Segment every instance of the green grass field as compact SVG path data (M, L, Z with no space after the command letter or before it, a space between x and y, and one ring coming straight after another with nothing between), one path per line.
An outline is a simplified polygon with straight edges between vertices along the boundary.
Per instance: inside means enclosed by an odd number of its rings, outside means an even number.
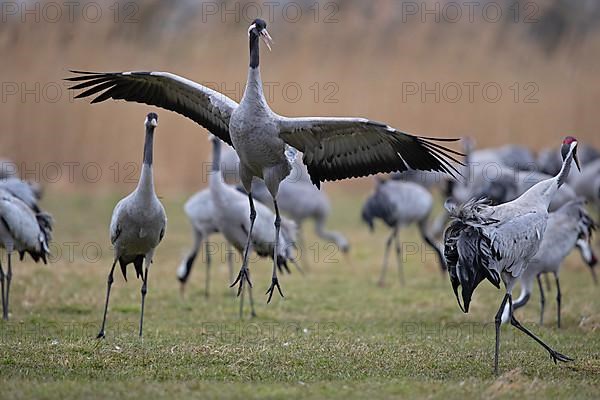
M503 294L485 282L477 291L469 315L460 312L447 277L440 275L432 254L419 251L405 257L406 286L400 286L394 258L390 262L387 288L376 286L387 231L380 224L373 235L359 222L360 206L364 197L336 191L332 197L336 209L330 225L347 233L352 244L351 263L308 234L310 270L303 276L295 271L281 279L285 298L275 297L268 306L264 294L270 281L270 264L263 260L251 265L258 318L238 320L239 301L228 287L228 272L222 256L214 255L212 296L204 298L204 268L201 262L196 263L185 297L181 297L175 271L191 241L190 228L181 209L185 197L163 199L170 220L166 236L156 253L154 265L150 272L143 342L137 335L140 300L140 283L131 269L126 284L120 274L115 275L105 341L94 339L101 321L107 275L112 258L107 231L112 208L119 196L65 195L48 188L44 207L56 216L55 261L46 266L15 262L10 322L0 323L0 398L105 398L115 394L122 398L154 397L302 398L306 397L361 398L419 397L438 398L478 397L597 398L600 393L600 298L577 253L570 256L562 274L564 328L556 329L555 289L549 291L545 326L538 326L539 298L536 292L525 309L518 311L521 321L558 350L577 359L572 363L555 366L541 347L512 327L503 327L499 378L492 375L494 333L493 318ZM409 229L401 236L409 253L421 244L415 229Z

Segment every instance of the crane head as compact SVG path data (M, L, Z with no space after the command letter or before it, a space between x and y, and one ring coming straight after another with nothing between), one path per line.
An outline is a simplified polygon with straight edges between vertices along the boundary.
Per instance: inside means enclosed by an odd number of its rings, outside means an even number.
M145 122L145 126L148 127L152 127L154 128L158 126L158 116L156 113L152 112L150 113L148 113Z
M249 36L253 34L261 38L269 50L271 50L271 45L273 44L273 40L266 28L268 24L264 20L260 19L255 19L252 23L248 29L248 34Z

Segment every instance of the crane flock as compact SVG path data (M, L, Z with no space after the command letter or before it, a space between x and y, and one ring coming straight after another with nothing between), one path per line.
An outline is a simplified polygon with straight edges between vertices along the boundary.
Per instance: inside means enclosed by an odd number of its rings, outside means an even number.
M249 63L246 88L239 104L223 94L169 72L121 72L113 73L74 71L72 90L82 90L75 98L93 97L92 104L112 99L146 104L182 114L208 131L212 150L212 164L208 187L197 192L185 203L184 210L192 227L193 245L175 273L183 291L203 243L206 261L205 296L209 296L210 256L208 237L219 233L243 260L237 278L233 272L232 257L228 257L231 287L237 286L241 319L246 292L250 302L251 316L256 316L250 276L250 253L272 260L271 282L266 291L268 304L276 292L284 296L278 273L290 271L290 263L303 272L298 255L304 244L302 224L314 219L316 235L349 255L351 247L344 233L324 228L333 206L320 186L323 182L392 172L388 179L377 178L374 192L365 202L360 216L372 230L376 219L380 219L392 230L385 244L379 285L384 285L390 247L394 243L401 281L404 275L399 230L415 223L425 244L433 250L442 273L448 275L460 309L467 314L475 290L485 279L499 289L502 282L505 293L495 316L495 343L494 372L499 373L500 325L507 322L539 343L555 363L574 360L549 346L517 320L513 311L524 306L530 298L534 279L538 281L542 305L540 321L542 325L545 300L541 276L551 273L555 278L557 297L557 326L561 327L560 267L567 255L576 247L595 278L594 267L597 261L590 238L596 225L586 207L586 202L600 209L600 154L568 135L558 151L545 149L538 158L520 145L474 151L471 139L464 139L464 154L445 146L456 139L434 139L407 134L384 123L353 117L284 117L271 110L264 96L260 68L260 39L270 49L273 42L264 20L257 19L248 27ZM146 115L142 170L136 189L116 204L110 223L110 241L114 247L114 259L108 275L103 317L97 338L104 338L110 297L117 262L126 281L128 264L133 264L136 275L142 281L139 334L142 338L149 270L155 251L165 234L167 222L165 210L155 192L153 173L153 144L159 115L152 111ZM40 208L41 189L17 178L12 161L1 159L0 192L0 246L7 251L7 273L0 262L3 319L8 320L13 251L47 263L53 227L52 217ZM432 224L436 187L446 198L445 209ZM586 148L582 174L570 172L573 161L580 170L578 150ZM521 296L513 302L512 291L521 282ZM487 168L491 164L497 168L496 178L490 179ZM234 171L234 184L227 183L227 173Z

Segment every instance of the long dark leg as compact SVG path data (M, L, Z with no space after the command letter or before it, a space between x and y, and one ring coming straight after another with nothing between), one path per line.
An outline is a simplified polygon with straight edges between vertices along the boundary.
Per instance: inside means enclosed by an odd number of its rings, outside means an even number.
M0 281L1 291L2 311L3 319L6 320L8 319L8 315L6 307L5 298L5 275L0 260Z
M8 268L6 276L6 291L5 295L6 297L5 302L6 312L3 316L4 320L8 320L9 310L9 299L10 289L12 278L12 269L11 256L11 252L7 252L8 266Z
M104 311L102 325L100 330L96 338L105 338L105 326L109 301L110 293L112 284L114 281L113 276L114 270L118 259L115 259L110 270L107 281L107 290Z
M148 277L149 265L151 261L150 257L146 257L145 265L146 263L141 290L141 310L139 330L139 334L140 338L142 337L143 329L144 312L145 306L145 299L147 292L147 281Z
M398 270L400 283L402 286L405 284L403 267L403 261L401 255L401 248L399 239L398 228L397 230L396 228L394 237L396 257L397 259Z
M256 216L256 212L251 192L249 192L248 196L250 208L250 228L248 232L247 242L245 246L244 251L242 266L239 273L237 279L229 286L232 287L239 283L238 291L237 295L239 296L242 291L242 287L245 281L246 281L251 288L252 284L249 277L249 272L247 266L252 233Z
M543 325L543 321L545 305L545 296L542 281L540 276L542 274L537 275L537 280L540 292L540 304L541 308L540 315L540 325Z
M565 362L569 361L573 361L573 359L560 353L556 351L551 348L540 339L531 332L524 327L517 321L512 312L512 300L510 300L511 314L511 324L532 338L549 352L551 358L556 364L558 360L559 361Z
M249 301L251 309L251 317L253 318L257 316L255 309L252 291L252 289L250 286L248 289Z
M560 328L561 326L561 292L558 275L555 271L554 275L556 284L557 294L556 298L557 304L557 327Z
M206 240L205 245L206 268L206 272L205 291L205 297L207 298L209 297L210 275L211 260L210 249L210 244L209 240Z
M273 265L272 278L272 282L269 288L266 293L268 296L267 304L271 301L273 293L276 287L281 297L284 297L280 286L278 281L277 272L277 268L278 250L281 219L277 202L273 197L273 202L276 215L274 224L276 233L275 235L274 250Z
M397 227L392 230L392 231L386 242L385 248L384 251L383 262L379 280L378 283L379 286L383 287L385 283L385 279L386 271L387 271L389 251L393 240L395 236L397 231Z
M502 314L504 310L506 303L510 297L510 293L506 293L502 301L499 309L495 317L495 331L496 335L495 340L495 346L494 369L494 374L498 375L499 349L500 351L500 331L502 319ZM512 309L509 309L509 312L512 313Z
M427 245L428 245L435 251L442 274L444 274L447 269L445 259L440 249L429 235L426 230L426 224L423 220L419 225L420 234Z

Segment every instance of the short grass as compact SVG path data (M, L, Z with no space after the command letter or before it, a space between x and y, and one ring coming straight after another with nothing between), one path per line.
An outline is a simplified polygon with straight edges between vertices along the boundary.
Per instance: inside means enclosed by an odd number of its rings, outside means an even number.
M362 197L339 191L332 196L335 210L331 225L347 233L353 246L349 262L308 234L310 269L304 276L296 272L282 278L285 299L277 297L267 306L264 294L269 282L270 266L266 261L255 262L252 267L258 318L238 318L239 299L233 298L223 255L214 255L212 296L204 298L204 267L199 261L183 298L174 271L191 240L190 229L180 208L186 197L164 199L169 217L168 235L158 249L150 275L144 340L137 338L141 284L130 270L127 284L119 274L113 287L106 340L95 340L100 322L111 255L106 227L117 196L66 195L49 191L45 206L56 218L55 261L48 266L16 263L12 294L11 321L0 325L0 398L106 398L111 395L126 398L184 397L273 398L375 398L408 397L452 398L477 397L597 398L600 391L600 301L597 290L576 253L569 258L562 275L564 328L556 329L554 290L549 292L545 326L538 326L538 294L519 313L522 321L554 347L577 360L571 364L553 365L545 351L511 326L502 328L501 377L497 378L492 373L494 331L493 318L503 294L485 283L477 291L469 315L460 312L447 278L440 276L433 255L417 250L421 244L414 229L403 232L406 284L401 287L392 257L385 289L376 285L387 230L379 226L373 235L358 221Z

